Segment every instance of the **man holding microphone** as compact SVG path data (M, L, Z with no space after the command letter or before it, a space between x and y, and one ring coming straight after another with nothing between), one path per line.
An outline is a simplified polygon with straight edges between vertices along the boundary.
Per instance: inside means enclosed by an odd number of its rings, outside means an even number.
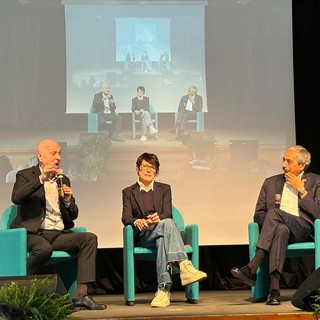
M27 262L27 275L34 275L39 273L41 269L51 257L52 251L59 250L70 252L79 252L77 264L78 273L77 277L78 281L77 287L73 302L74 308L97 310L106 309L105 305L97 304L88 294L88 284L96 281L96 273L95 269L97 246L97 236L91 232L75 233L69 230L74 226L74 221L78 216L78 210L68 177L63 175L59 166L61 159L61 147L55 140L43 140L38 144L37 151L38 165L21 170L17 173L12 195L12 202L18 206L18 215L11 224L10 228L27 228L27 248L29 255ZM59 171L59 179L56 178ZM59 180L59 187L57 181Z

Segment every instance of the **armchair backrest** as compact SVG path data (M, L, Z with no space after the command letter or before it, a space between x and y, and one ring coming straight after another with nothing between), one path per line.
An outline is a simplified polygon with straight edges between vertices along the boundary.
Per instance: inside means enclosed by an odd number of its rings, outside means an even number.
M17 215L18 206L16 205L11 205L4 211L1 217L1 224L0 228L1 230L5 230L10 229L10 225Z
M149 104L149 111L152 115L153 114L155 113L155 109L154 109L153 105Z
M185 230L185 227L183 218L181 214L178 209L173 206L172 209L172 218L178 227L178 228L180 232Z

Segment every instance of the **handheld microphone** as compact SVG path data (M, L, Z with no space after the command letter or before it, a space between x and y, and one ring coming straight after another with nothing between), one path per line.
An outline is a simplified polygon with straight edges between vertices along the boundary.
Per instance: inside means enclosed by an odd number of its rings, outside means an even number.
M64 192L62 187L63 185L63 170L61 169L59 169L57 173L57 178L58 192L60 197L63 198L64 198Z
M276 208L280 208L281 198L281 194L275 194L275 206Z

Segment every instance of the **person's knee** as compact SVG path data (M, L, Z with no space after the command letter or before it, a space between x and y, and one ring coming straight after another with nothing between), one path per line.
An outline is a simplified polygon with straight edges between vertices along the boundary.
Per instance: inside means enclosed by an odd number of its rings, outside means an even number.
M84 234L83 232L83 240L84 242L89 244L95 247L97 247L98 240L96 235L93 233L89 232L85 232Z
M278 224L278 225L276 229L276 232L277 234L289 237L290 233L290 231L287 225L286 225L282 223Z
M48 259L51 257L53 249L52 248L51 244L48 242L42 242L41 244L33 246L31 250L29 251L34 255L35 255L42 259L48 258L46 259Z

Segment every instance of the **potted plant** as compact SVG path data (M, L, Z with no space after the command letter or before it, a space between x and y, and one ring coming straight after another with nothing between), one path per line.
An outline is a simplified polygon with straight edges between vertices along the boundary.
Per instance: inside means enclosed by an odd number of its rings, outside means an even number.
M73 306L68 294L60 296L54 292L52 293L48 293L48 289L53 281L47 278L41 279L42 280L35 278L30 280L30 286L19 286L17 282L13 280L9 285L0 287L0 301L17 308L24 313L25 319L36 320L60 320L67 319L69 315L74 312Z

